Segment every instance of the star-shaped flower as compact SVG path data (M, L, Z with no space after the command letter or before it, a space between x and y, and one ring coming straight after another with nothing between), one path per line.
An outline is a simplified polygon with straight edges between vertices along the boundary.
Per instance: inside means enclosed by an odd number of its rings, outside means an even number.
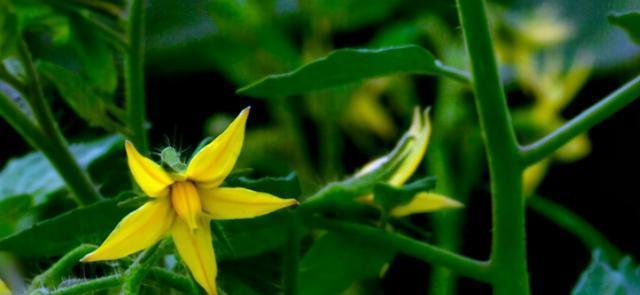
M82 261L87 262L118 259L152 246L168 234L172 236L176 249L198 283L210 294L217 294L216 283L217 268L210 227L210 220L254 218L297 203L295 199L282 199L269 194L236 187L219 187L232 170L240 153L243 143L246 122L250 108L245 108L220 136L199 151L190 161L184 171L169 173L152 160L142 156L130 141L125 144L129 167L134 178L144 193L152 199L125 217L107 238L99 248L85 256Z

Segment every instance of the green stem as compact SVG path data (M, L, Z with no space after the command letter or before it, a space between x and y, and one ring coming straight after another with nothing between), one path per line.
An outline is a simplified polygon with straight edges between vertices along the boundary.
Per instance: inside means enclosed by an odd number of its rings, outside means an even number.
M124 275L123 294L138 294L142 282L148 273L151 266L160 258L164 251L163 251L169 240L164 240L160 242L142 252L127 270Z
M619 261L623 256L621 251L612 243L596 228L583 218L566 208L545 198L537 196L534 196L527 199L527 205L536 212L550 220L563 229L579 238L585 246L591 249L601 248L606 253L607 257L615 261Z
M469 73L466 72L460 69L440 63L436 63L436 67L438 74L464 84L469 84L470 80Z
M34 290L43 286L50 288L57 286L72 268L72 267L78 263L81 258L90 252L96 249L96 247L91 245L81 245L66 254L47 270L34 278L31 283L30 290Z
M501 295L521 294L526 295L530 293L526 257L525 226L525 203L522 194L522 183L521 176L523 168L504 93L498 75L497 66L483 0L458 0L458 7L467 49L471 63L472 82L481 125L484 135L491 182L493 218L493 234L490 264L492 269L492 282L494 294Z
M456 186L451 164L449 160L450 156L442 141L442 137L440 140L435 142L432 146L430 152L430 166L432 173L438 177L437 192L455 198L462 203L466 203L468 195L463 193ZM464 214L463 210L454 210L452 211L439 212L433 215L435 244L438 246L451 251L459 251L461 244L462 233L461 232L464 221ZM429 294L434 295L456 294L456 275L449 269L442 267L437 267L432 270L430 282L430 290Z
M162 268L156 267L152 267L149 271L148 277L151 279L169 286L176 290L181 291L185 293L193 293L193 286L191 281L188 277L181 275L176 274L173 272Z
M291 212L290 218L287 231L287 242L284 248L283 261L284 277L283 275L284 291L285 295L298 295L298 273L300 257L300 236L299 219L296 212Z
M124 68L126 96L126 109L128 126L132 133L131 140L142 153L146 153L148 149L147 135L145 125L146 120L144 70L144 34L145 28L144 24L145 20L145 0L130 0L128 10L128 28L127 32L128 36L129 46L125 56Z
M19 47L20 56L30 80L27 98L37 122L37 127L14 106L2 111L3 115L16 130L35 148L41 150L63 179L71 191L76 202L80 205L90 204L100 199L99 194L89 178L78 164L70 152L68 145L57 124L45 99L42 86L26 43L22 41ZM14 104L4 98L2 104Z
M45 145L45 136L37 126L13 103L11 99L2 92L0 92L0 114L18 133L25 140L33 147L37 149L41 149L41 147Z
M521 148L524 165L531 165L551 155L552 153L578 135L585 132L591 128L604 120L633 101L640 96L640 75L621 87L565 124L547 136L532 144Z
M436 192L454 198L463 203L467 203L471 186L464 180L477 173L475 167L464 160L469 158L480 159L480 155L469 153L469 147L466 152L461 150L456 153L453 147L460 144L473 147L477 145L464 141L465 136L452 137L457 131L460 121L452 118L451 114L459 114L465 111L466 107L463 103L463 85L448 79L440 79L437 86L437 97L435 102L433 123L435 127L432 136L428 160L428 170L438 177ZM433 215L433 234L436 245L453 252L459 252L463 241L463 227L465 220L465 210L450 210L452 211L439 212ZM434 267L430 275L429 295L449 295L456 294L457 284L457 276L449 269L442 267ZM464 53L462 46L458 46L446 33L447 38L443 38L437 46L439 54L452 64L459 63L460 58ZM431 30L445 30L443 23L438 26L434 26ZM461 163L461 168L453 163Z
M488 266L486 262L476 260L450 252L446 250L395 233L389 232L376 228L354 223L337 221L321 218L310 218L305 221L311 226L325 229L346 234L351 238L359 239L363 241L372 243L377 246L384 247L415 258L437 265L446 267L451 269L460 275L472 278L482 282L489 282L491 278Z
M66 295L85 294L94 292L99 290L103 290L116 287L120 285L122 276L118 275L112 275L103 277L72 285L72 286L56 290L47 294L54 295Z

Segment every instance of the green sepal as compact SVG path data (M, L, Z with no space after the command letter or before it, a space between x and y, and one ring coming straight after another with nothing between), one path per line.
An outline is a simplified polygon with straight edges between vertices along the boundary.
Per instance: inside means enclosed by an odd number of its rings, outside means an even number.
M386 214L396 207L407 204L413 200L418 193L428 191L434 188L436 183L436 177L432 176L428 176L400 187L398 187L385 183L380 183L376 184L373 191L374 193L374 201Z
M416 138L406 133L391 152L384 157L384 162L374 169L366 173L356 175L342 181L330 183L315 194L306 199L300 206L300 210L316 211L329 210L334 211L338 211L352 207L356 203L356 198L367 195L372 192L375 185L387 179L396 172L397 168L401 165L409 151L409 144Z

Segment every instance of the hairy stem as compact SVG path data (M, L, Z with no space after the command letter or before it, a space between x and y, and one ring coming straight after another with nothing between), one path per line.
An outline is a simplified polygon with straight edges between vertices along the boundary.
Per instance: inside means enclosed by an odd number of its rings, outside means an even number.
M160 258L164 251L163 250L166 246L169 240L164 240L140 253L134 262L125 273L123 289L123 294L138 294L142 282L148 273L151 266Z
M66 254L55 263L47 270L34 278L31 283L30 289L33 290L44 286L50 288L57 286L72 268L84 256L97 248L91 245L80 245Z
M547 136L532 144L521 148L524 165L531 165L549 156L555 151L580 134L585 132L591 128L604 120L633 101L640 96L640 75L621 87L562 126Z
M481 0L458 0L458 8L468 53L471 63L472 83L481 125L484 135L491 181L493 220L493 234L490 264L492 271L492 282L494 294L501 295L521 294L526 295L530 293L526 257L525 226L525 203L522 194L522 168L518 146L512 126L506 99L499 79L496 60L486 15L485 3Z
M126 109L128 126L132 134L130 139L142 153L146 153L148 149L147 135L145 126L146 118L146 111L144 75L144 36L145 28L144 24L145 20L145 0L130 0L128 10L128 27L127 34L129 46L125 56L124 68L126 96Z
M108 276L86 281L81 283L75 284L69 287L58 289L47 294L54 295L66 295L85 294L116 287L121 283L121 275L111 275Z
M75 200L80 206L90 204L100 199L100 195L85 172L84 172L70 152L67 142L62 134L45 98L39 76L36 70L26 43L22 41L19 47L19 55L29 77L26 98L30 105L37 123L37 127L14 106L7 106L8 110L3 110L3 115L9 122L35 149L40 149L64 180L72 193ZM14 104L10 101L6 101L2 104ZM35 128L40 132L34 132Z

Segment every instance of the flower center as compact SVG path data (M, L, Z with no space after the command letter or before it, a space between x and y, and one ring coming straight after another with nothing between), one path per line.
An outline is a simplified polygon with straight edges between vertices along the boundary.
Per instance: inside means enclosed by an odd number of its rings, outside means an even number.
M198 228L198 218L202 211L201 201L196 188L192 182L188 181L179 181L171 185L171 202L178 216L183 219L192 230Z

